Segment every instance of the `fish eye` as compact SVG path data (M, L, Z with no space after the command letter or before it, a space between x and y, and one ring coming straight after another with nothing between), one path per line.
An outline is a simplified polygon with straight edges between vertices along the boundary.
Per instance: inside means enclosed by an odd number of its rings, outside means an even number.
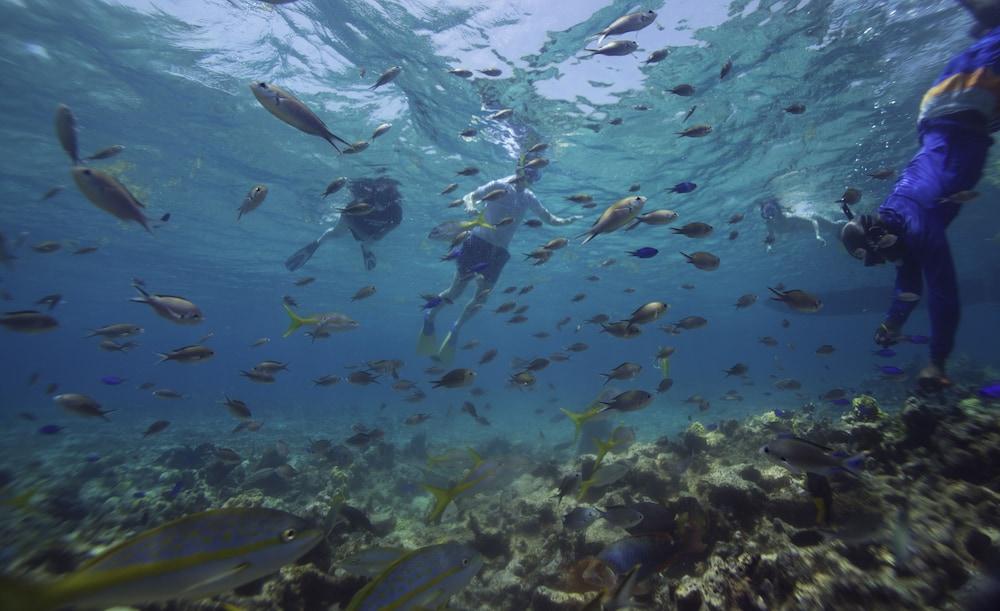
M93 172L89 169L85 169L82 173L85 175L90 176L92 173Z
M763 452L766 453L770 453L769 449L766 445L763 449Z
M463 567L467 567L468 566L470 562L469 558L463 558L462 561L462 565Z
M267 82L260 82L259 85L260 88L267 89L268 87L266 83Z
M280 536L281 540L285 542L289 542L295 539L297 535L297 530L290 528L283 531Z

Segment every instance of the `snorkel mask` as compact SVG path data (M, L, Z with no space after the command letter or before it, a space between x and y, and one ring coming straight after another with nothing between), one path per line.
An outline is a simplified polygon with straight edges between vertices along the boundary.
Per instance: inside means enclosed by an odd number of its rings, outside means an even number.
M877 265L899 257L899 250L895 248L898 243L898 236L889 232L882 223L870 215L864 215L856 216L845 203L841 208L848 219L841 232L841 241L848 253L853 257L864 262L865 267Z
M527 155L523 153L519 156L514 183L520 188L526 187L528 183L536 183L542 177L542 168L547 165L547 161L540 157L535 157L528 159Z

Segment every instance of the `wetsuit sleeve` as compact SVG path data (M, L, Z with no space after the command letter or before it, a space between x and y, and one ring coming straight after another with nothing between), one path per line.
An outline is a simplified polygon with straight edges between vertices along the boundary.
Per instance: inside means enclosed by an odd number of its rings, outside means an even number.
M930 350L932 362L942 367L953 348L955 336L960 318L960 306L955 267L945 233L944 227L938 227L929 233L924 247L919 254L927 289L926 294L931 326L931 341Z
M548 224L557 226L571 223L572 219L560 217L553 214L544 207L533 193L529 192L523 194L527 199L528 206L536 216Z
M904 301L897 298L904 293L912 293L920 296L923 292L923 286L920 263L913 256L907 256L901 266L897 267L895 287L893 293L893 300L886 317L886 323L896 329L901 329L917 305L917 301Z

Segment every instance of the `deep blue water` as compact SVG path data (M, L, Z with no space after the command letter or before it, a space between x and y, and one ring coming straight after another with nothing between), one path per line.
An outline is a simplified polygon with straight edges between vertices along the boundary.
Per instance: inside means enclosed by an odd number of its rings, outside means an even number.
M819 294L868 287L889 297L892 269L863 269L834 242L821 244L808 229L779 234L770 252L755 202L772 195L801 214L841 221L835 201L847 185L863 189L862 209L874 208L892 186L864 175L882 166L900 170L915 151L915 116L919 98L950 56L967 44L968 18L950 1L651 2L499 3L458 1L442 3L307 0L277 8L250 1L0 2L2 65L8 94L0 98L0 135L4 140L0 229L10 243L24 236L12 269L0 271L5 310L29 309L44 294L61 293L58 330L37 336L0 331L0 384L5 427L19 436L18 450L43 453L88 432L131 441L155 418L173 422L164 439L189 442L226 436L235 422L218 403L225 394L248 401L257 419L302 435L345 439L356 422L383 427L391 440L403 442L414 432L400 421L414 412L429 412L428 438L443 445L472 444L492 436L557 443L570 435L568 422L549 422L560 406L579 412L601 391L601 373L627 360L644 365L641 377L615 387L653 390L661 377L652 360L658 346L677 346L670 371L676 385L642 413L625 417L646 440L681 430L691 416L706 422L799 405L829 388L876 389L896 405L926 357L925 347L904 345L890 362L871 356L879 310L844 316L795 314L766 306L767 286L779 283ZM473 367L486 396L472 400L493 423L488 429L457 415L466 391L429 389L428 360L414 354L422 293L441 291L451 280L454 265L437 261L445 247L425 237L434 224L456 216L439 190L458 181L456 196L513 171L517 150L530 141L548 142L551 165L534 191L551 211L587 215L570 228L521 228L498 287L535 285L518 303L530 305L527 324L512 327L490 311L508 298L497 293L461 335L481 345L460 353L455 365ZM334 178L383 174L400 181L405 219L376 249L379 267L368 273L351 239L327 243L300 273L287 273L281 262L328 226L332 207L347 202L344 193L323 201L321 191ZM74 109L83 154L117 143L128 149L113 159L93 164L118 175L157 217L169 211L172 220L152 235L96 210L74 187L51 123L59 102ZM654 226L601 237L583 247L576 239L544 266L534 267L520 255L556 236L574 237L635 182L654 208L676 209L682 223L704 220L717 228L709 239L691 240ZM980 191L949 232L961 278L979 282L994 278L998 263L995 162L991 156ZM347 140L365 139L380 122L393 128L358 156L337 156L329 145L279 122L258 104L247 87L252 80L269 80L295 93ZM368 359L404 359L403 377L419 382L427 400L411 405L383 379L382 385L315 387L310 380ZM998 367L996 301L965 308L954 367ZM633 36L641 47L634 56L580 60L588 36L631 8L658 10L658 23ZM313 343L300 332L284 340L283 294L294 295L304 313L340 311L361 322L359 329ZM635 340L618 340L578 323L601 311L617 319L652 299L670 303L670 312ZM133 276L142 278L151 292L188 296L205 312L203 324L175 326L129 300ZM578 340L591 348L541 372L533 391L508 387L511 359L546 356ZM48 382L92 396L113 412L110 423L82 420L59 410L42 391ZM86 330L119 321L143 325L138 348L127 354L102 352ZM215 358L199 365L156 364L156 353L192 343L211 330ZM273 386L254 385L238 374L264 358L291 363ZM249 188L259 182L271 188L265 205L236 223L236 210ZM722 268L709 274L684 263L679 251L709 250L722 257ZM893 387L873 381L876 363L908 367L912 379ZM670 337L657 327L692 314L708 318L707 327ZM165 401L135 387L146 380L185 393L183 400ZM447 68L502 68L500 78L456 79ZM673 132L693 123L711 123L715 131L704 139L677 139ZM382 69L403 65L399 79L373 92L368 89ZM802 394L774 391L773 380L789 376L803 381ZM722 371L738 361L751 366L747 383L725 378ZM50 421L70 428L59 438L38 437L33 430ZM661 46L672 50L665 62L641 68L640 59ZM563 197L588 192L599 206L583 211ZM663 190L686 179L700 185L693 194L665 194ZM62 251L40 255L29 248L44 239L62 242ZM624 252L646 245L662 251L650 260L631 259ZM729 241L727 217L745 212L738 239ZM713 402L706 414L681 401L695 393ZM504 106L516 110L511 122L487 121L486 115ZM691 99L662 93L681 82L697 87ZM759 295L759 303L739 312L732 305L745 292ZM924 309L914 314L907 331L928 333ZM377 295L352 304L350 295L371 283ZM494 346L501 356L479 368L479 354ZM441 312L438 329L447 329L459 305ZM732 387L743 392L742 403L718 401ZM717 71L730 56L734 73L720 83ZM475 179L454 176L469 164L483 170ZM794 101L808 105L799 117L781 111ZM36 200L57 183L67 188L49 201ZM129 379L117 388L100 383L109 374ZM775 349L756 342L764 334L781 340ZM291 285L304 274L318 279L306 288ZM471 140L457 135L470 124L481 131ZM99 245L94 254L74 256L73 248ZM826 342L838 349L828 357L813 352ZM248 347L262 335L273 339L265 348ZM573 321L557 333L554 324L568 314ZM33 412L38 422L18 420L19 411ZM694 103L699 107L686 125L681 118Z

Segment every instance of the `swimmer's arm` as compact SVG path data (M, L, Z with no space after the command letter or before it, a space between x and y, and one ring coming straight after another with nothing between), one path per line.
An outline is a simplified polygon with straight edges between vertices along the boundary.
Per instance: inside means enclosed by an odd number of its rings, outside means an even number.
M901 300L897 298L900 294L907 293L919 295L923 292L923 283L921 275L921 265L913 256L906 256L896 271L896 278L892 302L888 310L885 321L890 328L901 329L918 303L917 301Z
M503 189L507 187L507 183L502 180L494 180L479 187L475 190L463 196L462 200L464 204L464 208L465 212L471 215L475 215L480 212L476 205L487 193L497 189Z
M523 195L527 198L528 206L537 217L547 224L555 226L567 225L580 218L576 216L562 217L555 215L545 208L534 194L526 191Z

